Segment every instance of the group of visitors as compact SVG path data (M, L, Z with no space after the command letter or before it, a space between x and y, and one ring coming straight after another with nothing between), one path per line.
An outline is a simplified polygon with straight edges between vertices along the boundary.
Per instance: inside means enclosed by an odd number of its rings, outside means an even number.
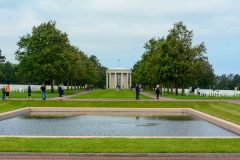
M46 100L46 85L43 83L40 88L41 89L42 99L42 100ZM31 97L32 95L31 96L32 91L30 83L28 86L27 92L28 90L28 98L27 96L28 100L30 100L33 98Z
M140 84L136 84L135 88L136 94L136 100L139 100L140 98L140 91L142 90L143 86ZM156 99L159 100L159 97L162 92L159 84L155 86L157 87L154 89L156 93Z
M88 91L93 90L93 85L91 85L85 84L83 87L84 91Z
M8 100L9 98L10 90L10 86L8 82L5 87L4 85L2 88L2 100Z
M6 85L2 87L2 100L7 100L9 99L10 91L10 86L8 82ZM46 100L46 87L45 83L42 83L41 88L40 86L41 92L41 94L42 100ZM27 99L30 100L32 99L32 93L31 84L29 84L27 90L28 96L27 94ZM59 96L60 97L62 97L64 94L64 86L63 86L60 84L58 88Z
M42 83L41 88L40 86L42 96L42 100L46 100L46 87L45 83ZM64 94L64 86L62 86L61 83L58 87L59 97L62 97ZM31 99L31 87L29 84L28 89L28 99Z

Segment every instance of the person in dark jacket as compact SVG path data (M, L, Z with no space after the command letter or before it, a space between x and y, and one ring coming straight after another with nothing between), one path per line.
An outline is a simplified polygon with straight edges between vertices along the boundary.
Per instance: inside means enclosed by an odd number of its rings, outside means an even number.
M140 87L138 83L135 87L136 93L136 100L137 100L141 99L139 98L140 92Z
M10 86L8 82L5 87L5 99L8 100L9 98L10 90Z
M42 96L42 100L46 100L46 85L43 83L41 86Z
M28 90L28 97L29 101L31 98L31 94L32 90L31 92L31 87L29 83Z
M159 99L160 91L160 86L158 84L155 89L156 95L156 99L158 100Z
M62 97L63 93L63 89L61 83L58 88L59 96L60 97Z

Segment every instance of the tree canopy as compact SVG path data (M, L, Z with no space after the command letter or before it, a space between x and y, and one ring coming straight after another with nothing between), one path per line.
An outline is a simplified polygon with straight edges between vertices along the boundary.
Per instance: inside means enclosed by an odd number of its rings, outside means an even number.
M101 65L95 63L83 52L76 47L71 45L67 34L56 28L56 23L53 21L48 21L50 22L40 24L39 26L33 26L32 33L21 37L18 43L17 42L18 48L16 52L16 59L20 62L18 66L18 74L22 75L27 81L32 82L39 82L37 83L45 82L53 84L53 82L60 83L64 83L77 85L84 84L89 84L96 85L103 78L99 76L99 72Z
M182 21L174 24L173 28L169 30L169 34L165 37L159 38L153 38L148 41L144 46L145 50L141 60L136 63L133 68L133 78L135 83L142 83L151 87L155 85L160 83L164 86L168 88L179 88L179 87L183 88L194 85L201 86L207 86L212 84L215 76L212 67L209 63L207 57L205 56L206 52L206 48L203 42L193 46L193 31L188 30Z

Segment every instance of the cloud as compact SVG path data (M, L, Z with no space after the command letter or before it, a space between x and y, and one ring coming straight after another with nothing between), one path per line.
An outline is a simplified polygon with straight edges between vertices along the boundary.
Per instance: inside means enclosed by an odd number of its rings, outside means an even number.
M237 1L231 0L203 0L199 1L193 0L101 0L41 0L37 1L27 0L0 0L0 47L8 54L8 58L14 61L13 48L16 48L16 42L19 37L31 32L31 28L34 26L50 20L56 20L58 29L68 33L71 41L81 49L92 54L96 54L102 61L106 65L110 67L116 64L106 59L118 56L125 57L129 56L139 58L143 52L143 46L146 41L153 37L159 37L166 36L168 31L176 21L184 21L188 28L194 31L195 39L196 43L203 41L208 42L209 51L218 53L219 47L216 42L222 41L227 42L232 40L227 38L230 37L236 39L240 34L240 12L240 5ZM131 60L126 60L126 63L129 68L136 62ZM232 52L236 53L240 50L236 47ZM211 53L208 55L213 55L216 53ZM210 57L213 61L215 63L214 59Z

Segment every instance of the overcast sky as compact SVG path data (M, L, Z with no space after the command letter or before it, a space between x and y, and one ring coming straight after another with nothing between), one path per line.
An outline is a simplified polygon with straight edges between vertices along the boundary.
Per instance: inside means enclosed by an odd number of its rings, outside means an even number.
M240 74L240 1L236 0L0 0L0 48L9 62L18 63L15 59L16 44L20 37L31 32L32 27L53 19L57 24L57 28L67 33L72 44L78 47L88 55L96 55L102 64L107 67L116 67L119 58L121 67L131 68L141 57L144 51L143 46L150 38L166 36L173 24L179 21L183 21L194 34L194 44L205 42L207 49L210 63L212 64L216 74L232 73L236 74Z

